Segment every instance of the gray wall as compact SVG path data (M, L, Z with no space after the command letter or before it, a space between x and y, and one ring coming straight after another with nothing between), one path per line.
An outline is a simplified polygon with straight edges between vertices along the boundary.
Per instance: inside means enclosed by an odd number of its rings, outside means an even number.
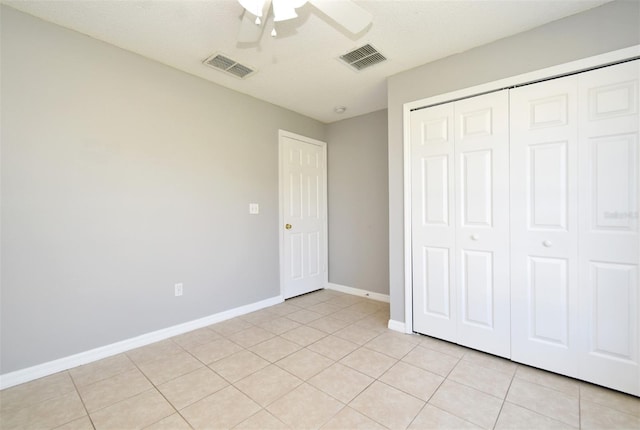
M10 372L279 295L278 238L278 149L277 132L280 128L325 141L325 124L202 80L90 38L4 7L1 11L2 170L1 249L1 373ZM184 297L174 298L172 285L184 282ZM260 203L260 216L249 216L248 203Z
M387 150L387 110L382 110L373 113L329 124L327 129L328 147L328 201L329 223L329 281L334 283L387 295L389 291L388 206Z
M404 265L403 214L403 166L402 109L403 103L453 91L563 63L635 45L640 43L640 1L616 1L480 47L389 77L388 84L389 136L389 224L391 320L404 321Z

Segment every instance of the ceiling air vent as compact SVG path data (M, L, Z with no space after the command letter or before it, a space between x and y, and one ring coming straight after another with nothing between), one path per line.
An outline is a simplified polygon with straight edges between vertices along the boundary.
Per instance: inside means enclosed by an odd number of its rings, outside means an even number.
M206 65L216 69L230 74L242 79L254 73L255 71L254 69L248 66L239 63L232 59L220 54L215 54L202 62Z
M352 67L359 71L384 61L386 61L386 57L379 52L370 44L365 45L340 56L340 59Z

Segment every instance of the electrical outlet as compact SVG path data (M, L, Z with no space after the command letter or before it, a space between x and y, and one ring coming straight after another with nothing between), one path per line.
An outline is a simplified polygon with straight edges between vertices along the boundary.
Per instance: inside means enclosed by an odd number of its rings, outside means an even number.
M257 203L250 203L249 206L249 213L252 214L259 214L259 204Z
M174 286L175 295L176 297L184 295L183 294L183 284L181 283L176 283Z

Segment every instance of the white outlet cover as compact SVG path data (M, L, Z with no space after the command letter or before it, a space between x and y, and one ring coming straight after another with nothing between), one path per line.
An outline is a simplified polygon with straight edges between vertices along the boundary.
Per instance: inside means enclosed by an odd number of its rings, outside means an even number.
M176 297L178 296L182 296L183 294L183 284L181 283L176 283L174 286L174 292Z
M249 213L252 214L259 214L259 204L257 203L250 203L249 206Z

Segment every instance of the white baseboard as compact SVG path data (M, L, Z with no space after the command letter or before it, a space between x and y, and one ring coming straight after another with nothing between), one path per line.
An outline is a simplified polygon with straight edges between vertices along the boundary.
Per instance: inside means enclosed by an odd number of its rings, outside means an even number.
M194 320L118 342L86 351L45 363L0 375L0 389L4 389L62 371L99 360L178 335L268 307L284 302L283 296L277 296L262 301L253 303Z
M390 299L389 295L382 294L359 289L332 283L327 283L326 288L348 294L360 296L372 299L378 301L389 303Z
M406 330L406 326L404 322L397 321L393 320L389 320L388 324L388 328L395 331L403 333L407 333Z

